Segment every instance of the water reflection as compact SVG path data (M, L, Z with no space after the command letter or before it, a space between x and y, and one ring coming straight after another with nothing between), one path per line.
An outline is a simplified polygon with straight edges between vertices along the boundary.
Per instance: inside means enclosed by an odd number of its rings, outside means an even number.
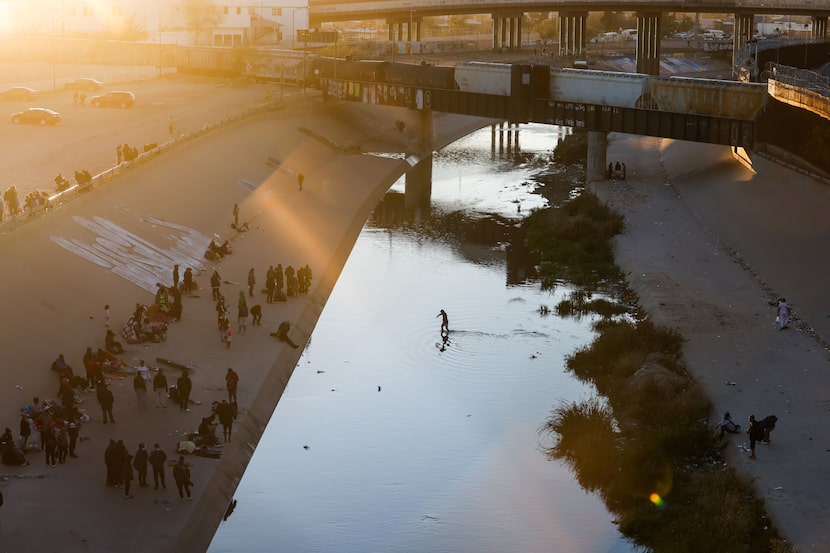
M361 235L238 490L236 512L216 534L210 551L365 552L493 552L514 551L625 552L633 550L618 534L600 500L585 494L566 467L548 460L540 448L538 429L561 399L570 401L591 395L591 389L567 375L563 359L592 338L591 319L577 320L540 315L541 305L554 305L568 294L567 286L547 293L527 279L531 264L519 256L512 271L507 262L518 215L514 199L533 207L546 203L532 191L541 184L533 178L555 142L541 127L532 127L522 145L531 156L511 170L493 167L489 128L470 136L435 156L432 213L417 226L397 214L395 194L389 195ZM448 312L450 333L443 338L438 310Z

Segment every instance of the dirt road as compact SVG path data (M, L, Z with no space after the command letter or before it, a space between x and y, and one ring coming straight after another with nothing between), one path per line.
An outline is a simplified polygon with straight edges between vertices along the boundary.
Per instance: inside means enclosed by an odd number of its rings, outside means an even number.
M616 242L616 258L652 319L676 329L687 339L685 353L690 369L702 382L714 404L713 418L728 410L745 427L749 414L761 417L774 413L780 418L770 446L760 445L755 462L748 459L746 435L733 435L726 451L729 461L752 480L783 535L801 551L824 551L830 536L830 489L823 484L830 478L828 424L828 401L830 397L830 357L824 344L830 336L829 306L825 280L830 264L826 254L830 228L830 192L826 186L759 158L754 173L733 160L727 148L665 140L611 135L608 160L627 162L629 178L623 182L595 182L591 187L625 217L626 229ZM797 325L781 332L774 325L774 299L782 295L795 305Z

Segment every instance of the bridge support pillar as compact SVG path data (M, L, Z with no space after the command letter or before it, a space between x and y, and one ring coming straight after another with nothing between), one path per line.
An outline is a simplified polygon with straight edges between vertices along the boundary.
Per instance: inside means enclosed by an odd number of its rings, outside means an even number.
M522 14L516 15L506 15L502 13L492 13L493 23L493 48L495 52L505 48L514 49L521 47L521 20Z
M571 56L582 55L586 50L586 30L587 12L560 12L559 47L559 56Z
M597 131L588 131L588 142L586 172L586 182L606 180L607 176L607 132Z
M734 21L734 25L732 63L733 69L742 66L746 60L741 60L741 54L745 51L746 47L754 37L754 15L742 13L740 14L735 14Z
M523 14L521 14L515 18L516 28L516 39L514 42L514 48L521 50L523 46L522 41L522 24Z
M519 140L520 128L518 124L514 124L502 122L498 124L491 125L491 155L492 159L496 159L497 155L502 156L506 152L508 156L521 150Z
M815 40L823 40L827 38L828 17L824 16L813 16L812 21L811 38Z
M431 193L432 167L432 154L434 127L432 110L420 110L416 112L418 120L418 140L410 144L411 155L407 157L413 163L406 173L405 178L405 195L404 200L406 213L418 212L429 208Z
M661 30L661 14L652 12L641 12L637 14L637 28L636 65L637 72L652 75L660 75L660 52Z

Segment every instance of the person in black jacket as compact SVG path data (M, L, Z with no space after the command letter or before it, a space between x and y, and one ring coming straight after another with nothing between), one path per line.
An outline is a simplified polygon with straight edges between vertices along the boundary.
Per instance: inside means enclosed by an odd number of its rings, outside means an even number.
M144 443L140 443L136 452L133 458L133 467L137 470L139 485L141 487L147 487L147 468L149 456Z
M154 489L158 489L160 481L162 487L166 490L165 477L165 465L167 458L166 453L160 448L160 444L156 443L155 442L153 451L149 455L149 462L153 469L154 485Z
M192 389L192 382L188 375L186 370L184 370L179 378L178 377L177 383L178 397L181 410L188 411L189 396Z
M114 403L114 397L112 391L109 389L104 381L99 381L96 391L96 396L99 403L101 405L103 417L103 423L107 424L109 417L109 422L115 423L114 417L112 412L112 408Z
M749 427L747 431L750 439L750 446L751 452L750 459L756 459L755 452L755 448L756 442L764 440L764 426L763 421L757 421L754 415L749 415Z
M186 495L187 500L191 500L191 493L190 488L192 485L191 476L189 466L185 460L184 456L180 456L178 461L173 468L173 474L177 487L180 499L184 500Z

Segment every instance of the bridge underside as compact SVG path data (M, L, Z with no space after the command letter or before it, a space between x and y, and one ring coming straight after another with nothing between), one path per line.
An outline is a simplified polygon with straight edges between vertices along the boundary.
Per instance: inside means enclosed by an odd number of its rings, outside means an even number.
M574 127L592 131L618 132L749 148L755 145L755 121L686 113L678 113L648 109L617 107L556 101L546 98L536 98L530 105L511 97L437 89L427 89L375 83L332 81L324 83L325 94L349 101L500 119L510 122L532 122Z
M626 108L579 104L538 99L534 103L534 107L532 120L536 122L581 128L592 131L617 132L707 143L752 148L755 141L755 122L703 115L666 112L646 109Z

